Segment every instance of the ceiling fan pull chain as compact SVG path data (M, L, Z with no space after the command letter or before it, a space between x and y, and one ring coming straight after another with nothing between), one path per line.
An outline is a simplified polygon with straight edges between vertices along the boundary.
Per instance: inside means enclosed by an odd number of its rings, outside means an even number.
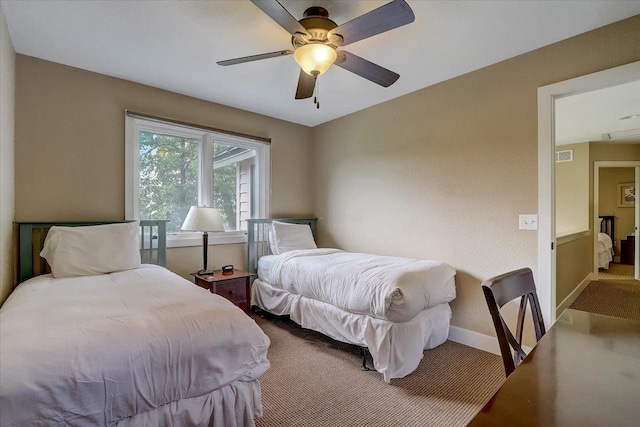
M316 81L314 87L314 98L313 103L316 104L317 104L318 87L319 83L319 80L316 76Z
M318 109L320 108L319 101L319 76L315 78L317 79L315 88L316 94L316 95L314 98L314 103L316 104L316 108Z

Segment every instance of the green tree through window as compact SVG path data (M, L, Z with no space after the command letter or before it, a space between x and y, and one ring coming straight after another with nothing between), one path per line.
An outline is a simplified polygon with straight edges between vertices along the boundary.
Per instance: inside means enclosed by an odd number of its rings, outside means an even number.
M214 187L215 189L213 206L219 209L225 225L226 230L236 230L236 218L237 214L236 205L236 187L237 165L231 165L214 169Z
M191 205L198 205L198 140L186 138L140 131L140 181L139 204L140 218L164 218L169 219L168 232L178 232Z

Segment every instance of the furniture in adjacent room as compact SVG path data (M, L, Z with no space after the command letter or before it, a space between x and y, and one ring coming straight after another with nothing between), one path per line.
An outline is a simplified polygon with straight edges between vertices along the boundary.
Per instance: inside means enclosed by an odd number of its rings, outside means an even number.
M522 348L522 340L527 303L531 309L533 324L537 342L545 333L545 328L538 300L532 271L528 268L523 268L488 279L481 284L496 331L507 378L527 355ZM515 337L502 317L500 309L509 302L520 297L520 305L517 320L516 332Z
M598 267L607 270L609 269L609 264L613 261L615 253L615 216L599 215L600 229L597 236L597 241Z
M588 427L637 425L640 415L640 321L611 317L567 308L526 358L468 425L472 427L489 426L493 427L510 426L577 426Z
M623 264L634 265L635 255L635 235L630 235L625 239L621 239L621 263Z
M215 270L213 274L209 275L203 275L196 273L191 273L197 285L223 297L229 300L242 309L247 313L250 313L251 289L251 278L252 274L244 271L235 269L232 274L223 274L221 270Z

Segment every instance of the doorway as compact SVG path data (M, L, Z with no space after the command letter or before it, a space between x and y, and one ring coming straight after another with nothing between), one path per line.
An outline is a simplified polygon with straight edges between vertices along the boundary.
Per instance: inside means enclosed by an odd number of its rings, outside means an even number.
M640 184L637 180L640 176L640 161L596 161L594 165L594 184L593 188L594 212L594 231L600 228L599 219L604 217L610 220L613 228L609 234L613 233L613 261L607 265L599 259L604 246L597 240L601 237L596 234L594 241L594 279L599 280L640 280L640 255L636 249L635 243L640 217L635 190Z
M552 325L556 319L556 244L555 209L555 119L554 115L555 107L555 101L560 98L635 81L640 80L640 61L633 63L596 73L538 88L538 199L539 219L538 242L538 292L544 319L548 325ZM638 239L635 239L635 251L638 255Z

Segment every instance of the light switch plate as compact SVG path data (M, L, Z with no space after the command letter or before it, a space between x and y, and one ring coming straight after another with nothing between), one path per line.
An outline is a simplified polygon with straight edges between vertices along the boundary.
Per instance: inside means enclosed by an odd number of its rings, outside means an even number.
M520 214L519 217L519 230L538 230L538 214Z

